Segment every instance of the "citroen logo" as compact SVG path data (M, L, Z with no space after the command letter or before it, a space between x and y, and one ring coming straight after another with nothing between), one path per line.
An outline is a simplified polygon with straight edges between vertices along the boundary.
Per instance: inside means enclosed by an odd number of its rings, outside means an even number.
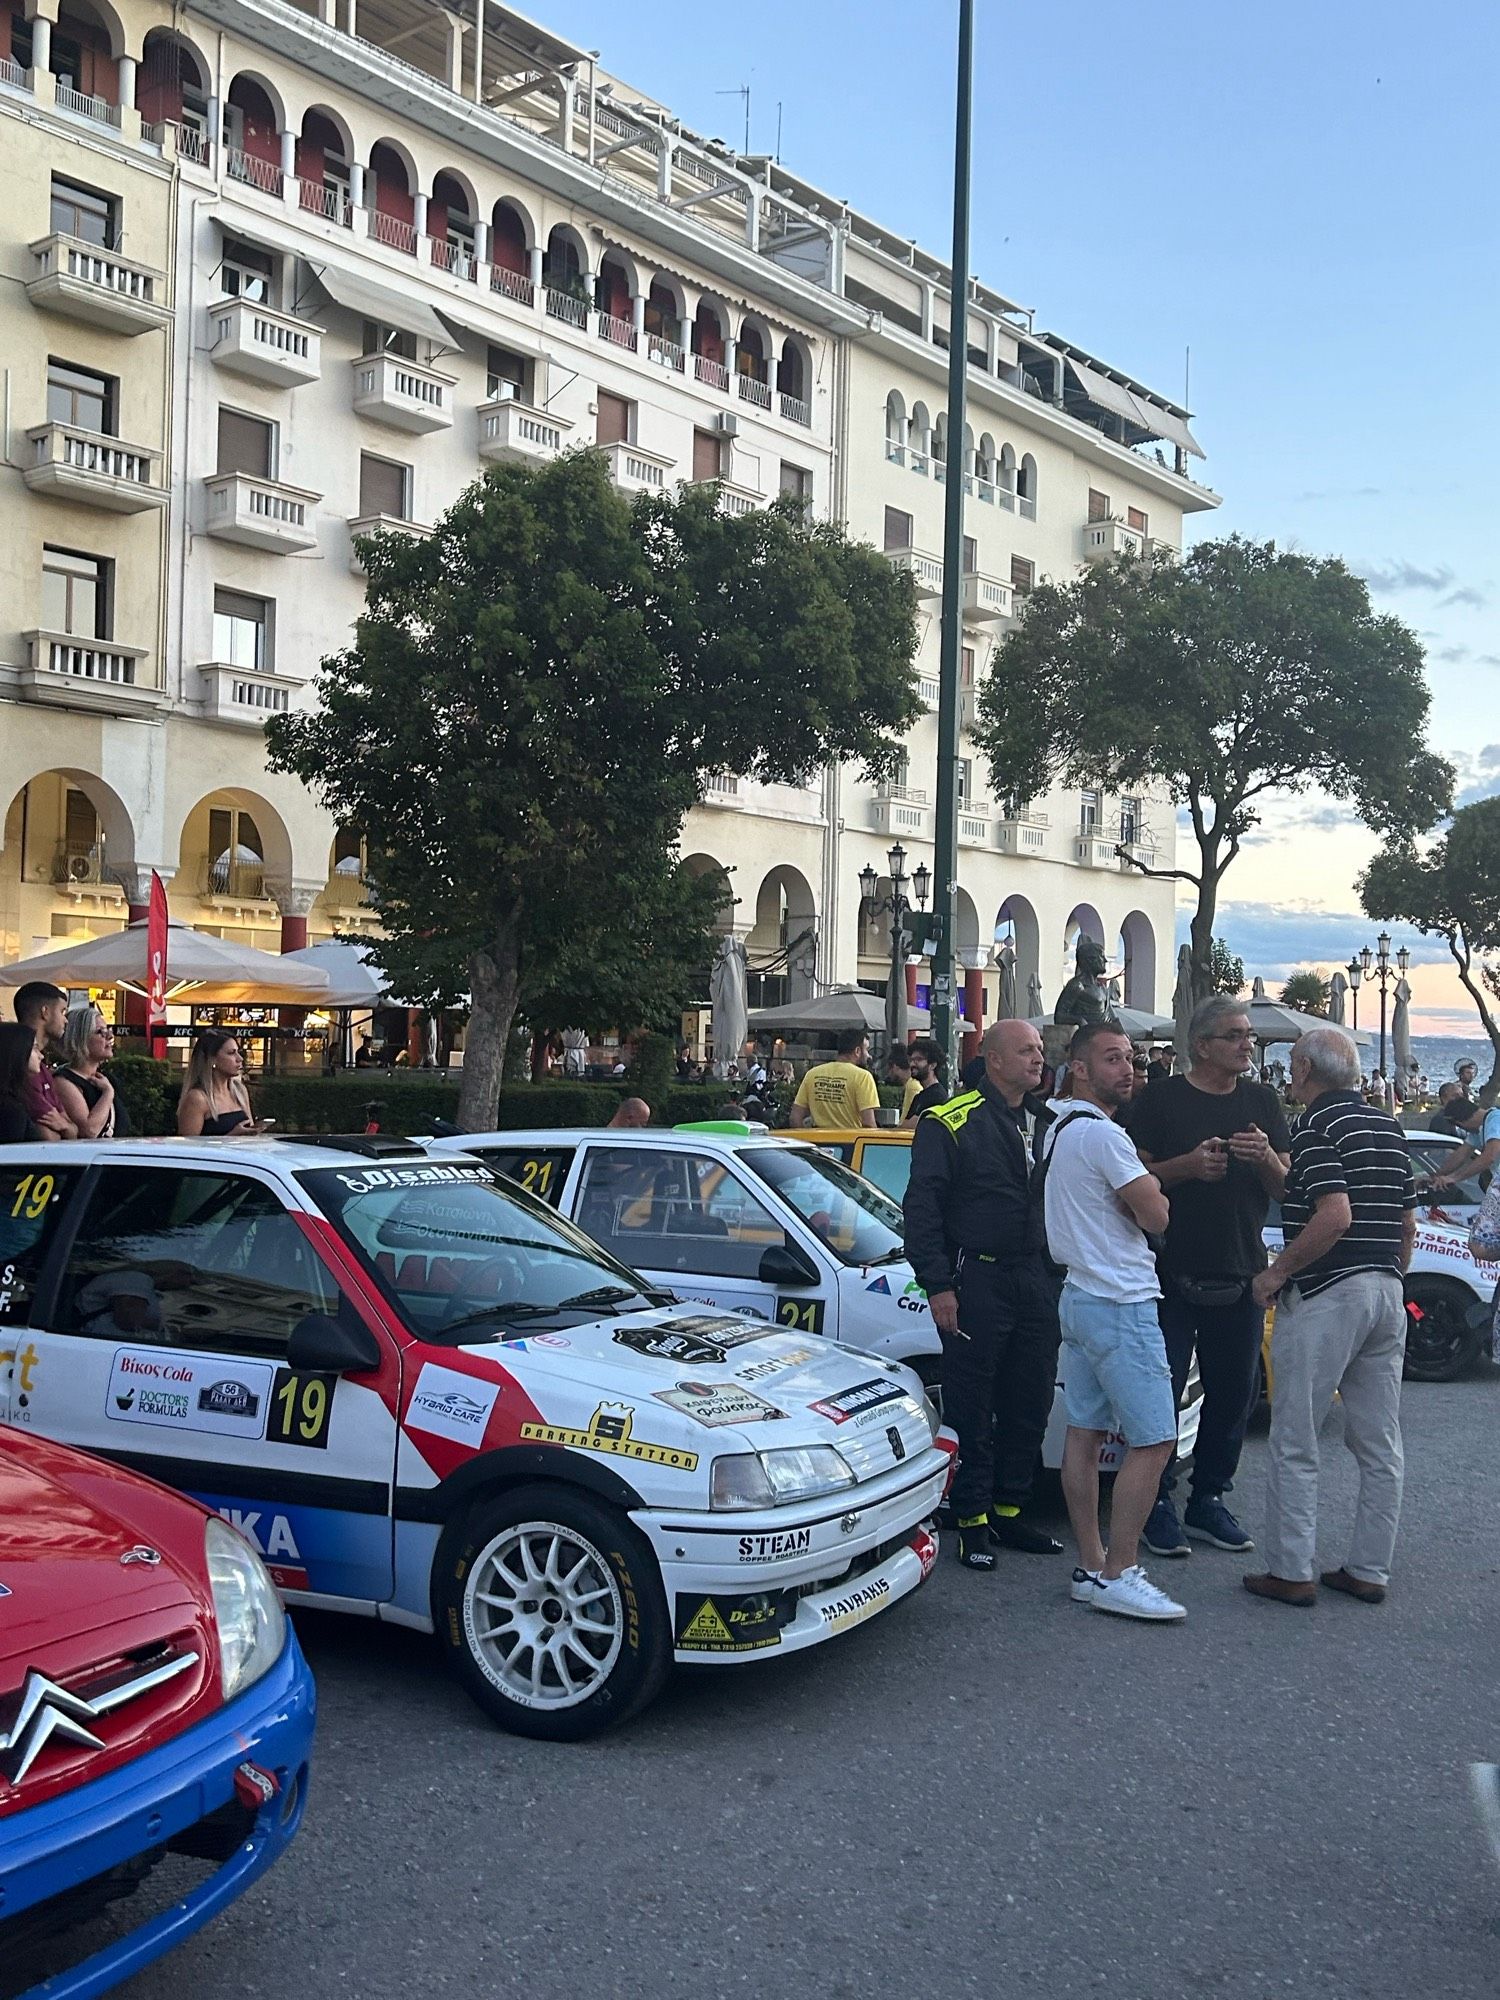
M44 1748L54 1738L90 1749L104 1749L104 1740L89 1726L134 1699L171 1680L198 1663L198 1653L189 1651L175 1656L90 1699L77 1695L35 1669L29 1670L22 1688L18 1709L8 1731L0 1731L0 1772L18 1786Z
M137 1564L153 1566L159 1565L162 1560L160 1552L146 1545L136 1545L120 1554L118 1560L121 1566Z

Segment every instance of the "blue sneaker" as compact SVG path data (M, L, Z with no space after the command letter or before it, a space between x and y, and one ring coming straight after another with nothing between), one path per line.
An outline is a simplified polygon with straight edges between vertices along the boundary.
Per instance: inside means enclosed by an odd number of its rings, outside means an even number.
M1171 1499L1160 1496L1152 1509L1142 1536L1147 1548L1159 1558L1188 1558L1191 1552Z
M1231 1552L1242 1553L1252 1551L1255 1545L1218 1495L1199 1496L1195 1495L1189 1501L1184 1514L1184 1526L1187 1535Z

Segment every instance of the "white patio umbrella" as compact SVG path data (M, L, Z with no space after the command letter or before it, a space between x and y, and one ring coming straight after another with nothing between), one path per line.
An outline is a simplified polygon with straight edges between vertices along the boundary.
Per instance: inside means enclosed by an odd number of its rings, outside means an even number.
M855 987L841 987L826 993L777 1007L754 1010L749 1015L749 1028L758 1033L788 1034L802 1032L822 1035L829 1040L842 1030L859 1027L873 1034L885 1027L885 1000L880 996ZM925 1009L908 1008L908 1026L926 1032L930 1026L930 1017Z
M1309 1014L1268 998L1264 995L1263 981L1257 980L1262 993L1253 998L1245 1009L1257 1042L1260 1046L1294 1042L1311 1029L1334 1025L1326 1018ZM1351 1036L1359 1046L1368 1047L1370 1037L1362 1031ZM1341 1031L1349 1035L1350 1030L1346 1027Z
M715 1073L721 1078L726 1077L730 1066L739 1062L747 1036L747 959L744 943L732 934L724 934L719 941L715 961L710 973L710 991Z
M1159 1040L1171 1034L1174 1025L1171 1018L1124 1006L1114 1006L1113 1013L1121 1029L1133 1041ZM1053 1015L1048 1013L1032 1019L1031 1024L1039 1028L1053 1025Z
M265 953L173 922L168 927L166 1000L173 1005L326 1005L332 985L328 974L321 966L297 962L294 956ZM115 933L97 938L82 938L53 951L0 968L0 987L15 988L31 980L45 980L64 987L119 987L145 994L147 981L147 921L142 919Z
M375 962L368 946L330 939L285 955L279 963L311 966L327 973L330 988L320 999L324 1007L336 1009L370 1010L392 999L388 978Z

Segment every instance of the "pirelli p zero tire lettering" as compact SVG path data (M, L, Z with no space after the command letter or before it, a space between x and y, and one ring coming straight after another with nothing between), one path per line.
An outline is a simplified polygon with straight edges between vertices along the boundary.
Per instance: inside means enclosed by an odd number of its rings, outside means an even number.
M579 1741L627 1720L655 1696L671 1667L672 1647L667 1607L654 1559L646 1543L621 1513L562 1483L537 1482L479 1502L449 1527L439 1546L434 1575L434 1608L440 1641L461 1683L492 1718L513 1733L553 1740Z

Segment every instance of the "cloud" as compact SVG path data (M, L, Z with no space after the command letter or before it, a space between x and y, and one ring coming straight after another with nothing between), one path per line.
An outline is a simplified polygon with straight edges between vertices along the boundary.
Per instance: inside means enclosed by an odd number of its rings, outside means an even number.
M1381 925L1353 910L1328 911L1303 903L1276 904L1245 901L1221 902L1214 930L1245 963L1247 980L1260 974L1272 990L1298 969L1310 965L1330 970L1347 964L1350 958L1366 945L1373 947ZM1395 943L1407 945L1414 964L1449 963L1445 942L1402 930ZM1179 910L1179 943L1186 941L1190 911Z
M1463 807L1500 794L1500 742L1486 746L1477 752L1456 752L1453 758L1457 774L1455 807Z
M1460 606L1478 609L1483 607L1489 600L1486 593L1473 586L1464 586L1450 592L1439 601L1439 609Z
M1437 663L1459 665L1468 664L1481 667L1500 667L1500 654L1476 652L1468 646L1461 644L1451 644L1437 648L1431 655ZM1427 635L1428 641L1432 642L1432 635Z
M1294 496L1295 503L1308 503L1342 499L1382 497L1385 489L1373 486L1303 490Z
M1456 583L1455 573L1444 565L1430 570L1405 561L1352 565L1376 594L1392 594L1413 591L1424 591L1436 594L1449 592Z

